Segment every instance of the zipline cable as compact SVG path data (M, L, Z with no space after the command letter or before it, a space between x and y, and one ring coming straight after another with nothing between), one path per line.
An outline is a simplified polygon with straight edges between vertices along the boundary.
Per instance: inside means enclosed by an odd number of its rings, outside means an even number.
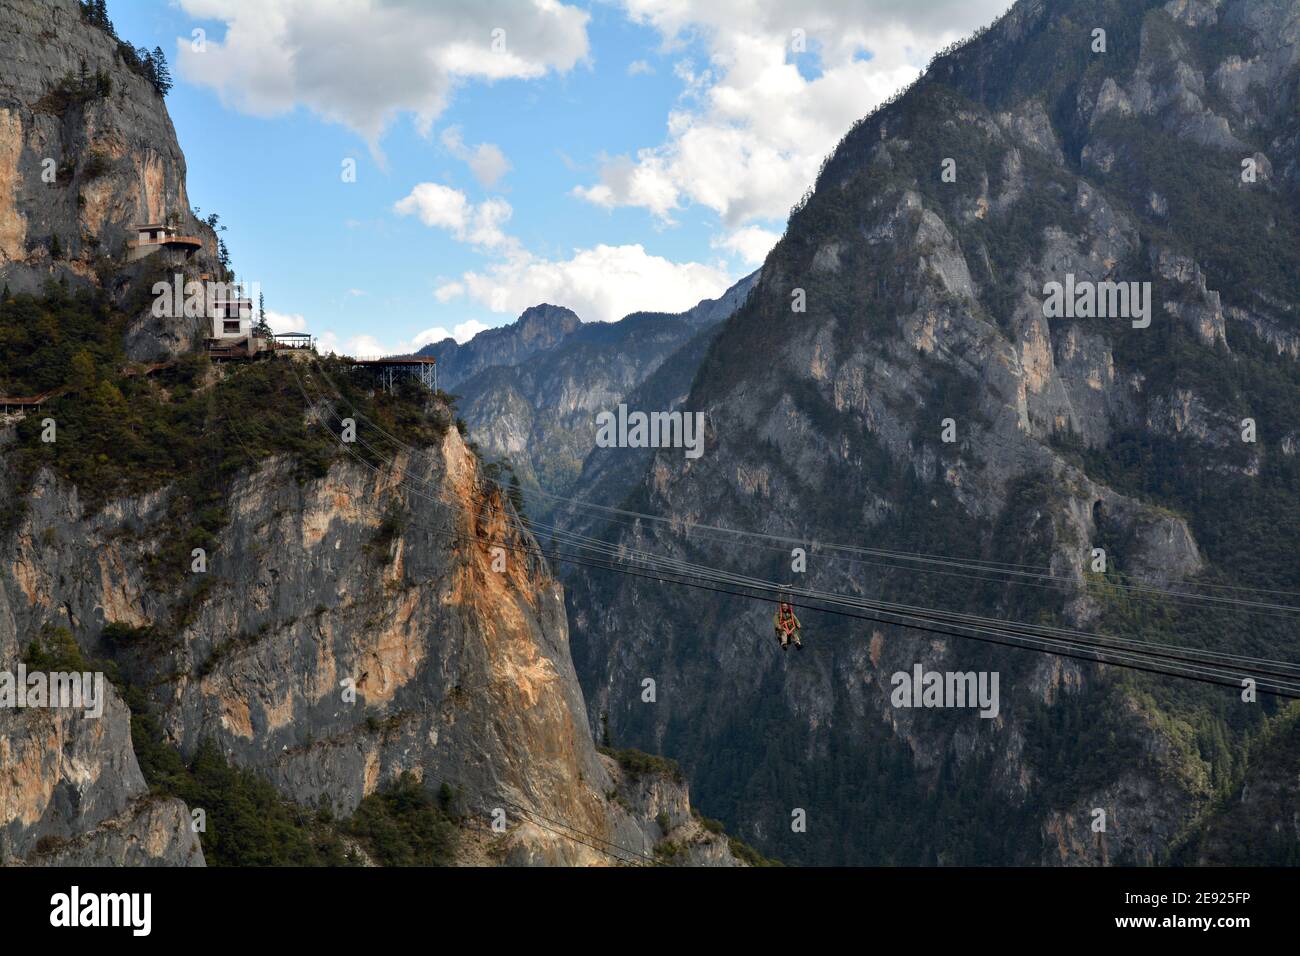
M741 535L828 550L884 556L904 561L921 561L993 574L1005 574L1049 581L1049 584L1035 584L1030 581L1016 582L1023 586L1045 587L1067 591L1077 590L1077 581L1057 575L1025 572L1013 569L1034 566L970 560L916 553L856 547L750 531L707 525L606 506L551 494L541 489L526 488L522 484L518 487L525 498L537 495L583 507L671 525L688 533L707 531L733 535ZM1232 606L1251 613L1267 616L1283 616L1272 612L1300 613L1300 607L1204 594L1149 585L1107 581L1102 586L1196 603ZM410 446L388 433L377 423L356 411L357 416L398 447L418 457L427 453ZM1294 592L1229 585L1204 583L1196 586L1250 592L1300 595ZM922 568L923 573L947 574L983 581L988 580L977 575L938 571L932 568ZM873 566L904 570L896 565L839 559ZM492 481L505 492L507 488L486 475L485 480ZM330 382L328 374L321 370L321 377ZM722 540L715 537L706 540Z
M1026 639L1048 640L1032 628L1026 625L953 612L939 612L926 608L919 609L904 605L894 605L887 602L867 602L859 600L845 601L844 596L825 592L816 592L809 589L794 589L813 597L839 603L846 606L869 608L896 615L905 612L921 611L923 615L919 619L946 623L984 633L1007 633L1008 628L1019 632L1014 635ZM1096 644L1097 639L1136 646L1141 645L1174 649L1173 646L1105 635L1084 635L1092 640L1088 642L1068 641L1047 646L1068 647L1086 647L1095 653L1100 650L1112 654L1112 664L1120 659L1113 656L1120 651L1112 644ZM1297 677L1292 673L1281 673L1260 667L1256 659L1197 649L1182 649L1192 653L1246 663L1252 666L1243 669L1254 675L1263 674L1288 678ZM745 579L729 574L726 579L745 586L766 588L769 593L775 590L778 595L792 589L772 582L763 582L756 579ZM1158 657L1189 664L1201 664L1214 663L1169 653L1143 652L1148 656ZM342 443L346 451L377 473L379 469L356 454L355 450L347 448L347 443ZM708 575L711 570L695 566L686 569L684 573ZM1086 632L1072 632L1057 628L1047 628L1053 631L1069 635L1082 634ZM384 456L363 440L364 446L382 460ZM661 571L683 573L683 569L670 566L666 568L660 567ZM1215 673L1204 668L1190 667L1191 671L1202 674ZM663 560L658 556L646 556L649 563ZM977 626L985 622L993 623L997 629ZM1293 668L1299 666L1286 662L1270 662ZM442 502L463 508L463 504L450 502L443 498ZM387 466L393 470L396 466L392 460L387 460ZM827 610L817 605L807 605L816 609ZM545 552L539 551L539 556L548 557ZM419 495L429 500L435 500L425 495ZM884 623L900 624L893 620ZM607 565L605 569L616 569ZM310 401L304 390L304 397Z

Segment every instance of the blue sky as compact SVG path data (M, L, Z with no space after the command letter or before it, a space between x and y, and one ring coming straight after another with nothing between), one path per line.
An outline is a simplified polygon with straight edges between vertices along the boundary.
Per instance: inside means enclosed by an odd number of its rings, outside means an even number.
M934 50L997 16L1005 0L935 0L921 13L905 0L806 0L797 13L773 0L593 0L110 0L109 13L124 40L167 52L176 82L167 103L188 163L189 198L204 214L219 213L238 275L261 286L275 325L311 330L342 351L392 351L513 321L526 305L545 300L572 307L586 320L614 320L635 309L682 310L753 270L784 227L784 216L849 123L915 76ZM356 160L356 182L341 177L346 159Z

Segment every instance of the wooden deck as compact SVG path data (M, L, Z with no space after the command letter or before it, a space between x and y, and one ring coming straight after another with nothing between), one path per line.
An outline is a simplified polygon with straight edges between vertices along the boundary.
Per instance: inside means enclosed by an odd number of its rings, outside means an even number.
M64 387L48 391L40 395L31 397L0 397L0 414L25 413L29 410L39 411L44 403L66 392L68 388Z

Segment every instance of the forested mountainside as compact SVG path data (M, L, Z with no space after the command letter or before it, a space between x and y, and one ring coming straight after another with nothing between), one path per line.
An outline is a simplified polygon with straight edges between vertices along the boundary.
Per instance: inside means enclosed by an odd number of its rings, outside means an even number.
M620 518L602 531L608 542L814 588L1289 661L1300 648L1295 617L1156 593L1150 588L1245 597L1300 591L1300 162L1300 7L1287 0L1022 0L988 30L936 58L919 82L853 127L830 158L764 266L754 294L717 332L681 406L707 415L707 448L698 460L660 449L618 506L668 520ZM994 864L1135 864L1166 860L1295 862L1295 717L1266 695L1248 704L1237 691L807 612L803 654L783 654L772 637L771 606L577 567L566 573L576 658L593 726L605 720L617 738L679 758L698 798L760 849L796 863ZM991 720L967 710L895 708L891 674L928 669L1000 673L1001 711ZM1150 315L1099 317L1044 308L1050 283L1150 282ZM1036 569L1052 586L957 574L901 560L844 560L818 541ZM690 532L705 523L807 542L807 574L793 573L789 544L720 544ZM657 680L657 703L641 702L643 678ZM1105 573L1093 572L1092 549L1106 551ZM806 811L806 832L791 831L794 810Z
M101 714L40 705L0 707L0 863L22 865L492 864L729 865L763 860L692 809L684 779L672 763L628 748L596 747L570 657L563 591L483 460L466 444L447 396L408 381L392 389L345 359L268 350L215 363L203 347L204 320L156 319L148 298L154 277L180 271L187 283L229 272L213 228L195 217L185 193L184 166L159 85L145 82L110 27L75 0L19 1L0 10L0 121L10 132L0 144L0 396L0 673L96 673L106 680ZM185 234L147 258L129 262L135 228L146 221ZM56 157L61 179L54 187L40 179L46 154Z

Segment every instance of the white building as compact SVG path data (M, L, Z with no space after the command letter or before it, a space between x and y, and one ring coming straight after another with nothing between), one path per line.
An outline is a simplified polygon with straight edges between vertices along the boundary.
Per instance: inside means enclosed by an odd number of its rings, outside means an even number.
M243 286L235 284L216 294L210 318L211 322L211 337L215 339L231 339L252 336L253 304L252 299L245 297Z

